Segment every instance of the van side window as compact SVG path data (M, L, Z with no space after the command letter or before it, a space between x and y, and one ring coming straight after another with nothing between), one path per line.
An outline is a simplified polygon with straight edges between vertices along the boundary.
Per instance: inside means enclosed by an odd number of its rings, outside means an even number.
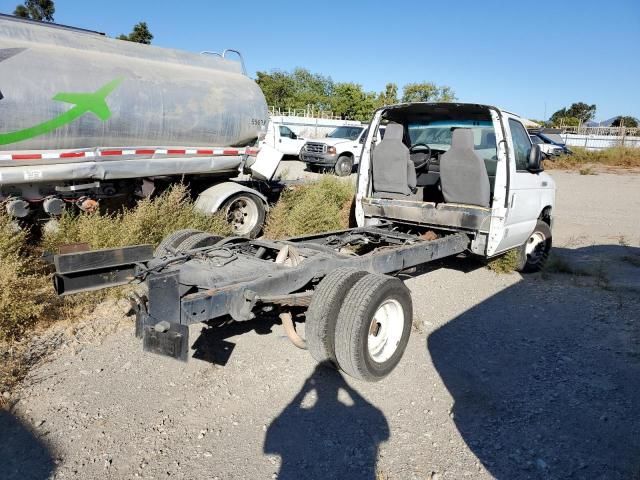
M527 161L532 145L528 134L523 125L519 122L509 118L509 123L514 147L516 170L527 170Z
M281 137L290 138L292 138L292 133L293 133L288 127L284 126L280 126L279 128L280 134Z

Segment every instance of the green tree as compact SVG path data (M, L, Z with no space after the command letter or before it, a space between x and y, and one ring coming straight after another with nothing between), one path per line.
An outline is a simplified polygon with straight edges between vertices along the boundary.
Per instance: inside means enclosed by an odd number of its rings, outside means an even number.
M258 71L256 81L261 88L269 105L282 109L303 109L311 107L317 110L329 110L331 106L331 96L333 95L334 83L331 78L318 74L314 74L303 68L297 68L292 72L284 72L273 69L270 73Z
M449 86L438 86L432 82L424 82L422 83L411 83L404 86L402 100L404 102L451 102L456 100L454 91Z
M334 114L338 115L344 119L361 119L361 117L366 115L367 94L363 90L361 85L349 82L335 84L335 86L331 103ZM371 112L373 109L373 105L371 105Z
M613 121L612 126L614 127L618 127L622 125L625 127L635 128L638 127L638 121L635 117L629 116L619 116Z
M256 82L260 87L264 95L268 105L281 109L291 107L291 103L295 93L295 83L291 76L285 72L277 71L272 71L271 73L261 72L257 72Z
M557 111L550 117L550 121L555 124L559 124L561 119L572 118L578 119L578 121L583 123L593 119L595 117L596 109L596 104L590 105L583 102L572 103L569 108L563 108Z
M23 4L17 5L14 11L14 15L22 18L26 18L38 21L53 22L54 20L55 6L53 0L26 0Z
M147 23L145 22L138 22L133 28L132 32L127 35L123 34L119 35L117 38L121 40L129 41L149 45L154 37L148 28Z
M377 103L378 108L387 105L392 105L398 103L398 86L394 83L386 83L385 90L378 95Z

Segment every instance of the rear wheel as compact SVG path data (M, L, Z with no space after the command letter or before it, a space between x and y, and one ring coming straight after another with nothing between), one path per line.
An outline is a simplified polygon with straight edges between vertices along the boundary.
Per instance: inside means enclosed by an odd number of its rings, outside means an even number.
M212 246L213 245L222 239L222 237L214 235L204 232L200 232L188 237L181 243L180 242L179 246L175 249L180 252L185 252L194 249Z
M347 176L352 173L353 165L353 157L344 155L346 156L340 156L336 162L334 169L335 174L338 176Z
M175 250L185 239L194 235L203 232L193 229L182 229L174 232L165 237L154 251L154 257L160 257L171 253L169 249Z
M520 248L520 264L518 270L525 273L537 272L543 269L549 256L552 244L552 233L548 224L541 220L538 220L535 228L529 238Z
M412 326L412 302L409 290L399 279L383 275L368 274L359 280L346 295L337 320L335 336L335 350L337 361L341 369L353 377L369 381L377 381L385 377L397 366L407 346Z
M265 207L261 199L255 195L248 193L241 193L233 196L224 203L222 209L229 224L231 225L234 235L255 238L262 229L266 215Z
M320 363L325 362L337 363L335 353L335 335L336 323L344 298L355 283L368 273L351 268L338 268L326 276L320 283L314 293L306 315L305 331L308 349L315 360Z

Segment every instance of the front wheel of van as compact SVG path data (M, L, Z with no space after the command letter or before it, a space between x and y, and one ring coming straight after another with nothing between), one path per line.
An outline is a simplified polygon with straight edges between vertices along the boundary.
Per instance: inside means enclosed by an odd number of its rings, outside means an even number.
M337 176L348 176L352 173L353 165L353 158L345 155L346 156L340 156L336 162L334 170Z
M537 272L543 269L549 257L552 244L552 233L548 224L540 220L538 220L533 232L528 239L520 248L520 264L518 269L520 272L527 273Z

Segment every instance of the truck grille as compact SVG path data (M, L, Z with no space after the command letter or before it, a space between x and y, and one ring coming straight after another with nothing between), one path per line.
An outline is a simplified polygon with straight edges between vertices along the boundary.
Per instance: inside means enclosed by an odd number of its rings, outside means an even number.
M326 149L326 145L321 143L306 143L305 147L305 151L307 152L314 153L324 153Z

